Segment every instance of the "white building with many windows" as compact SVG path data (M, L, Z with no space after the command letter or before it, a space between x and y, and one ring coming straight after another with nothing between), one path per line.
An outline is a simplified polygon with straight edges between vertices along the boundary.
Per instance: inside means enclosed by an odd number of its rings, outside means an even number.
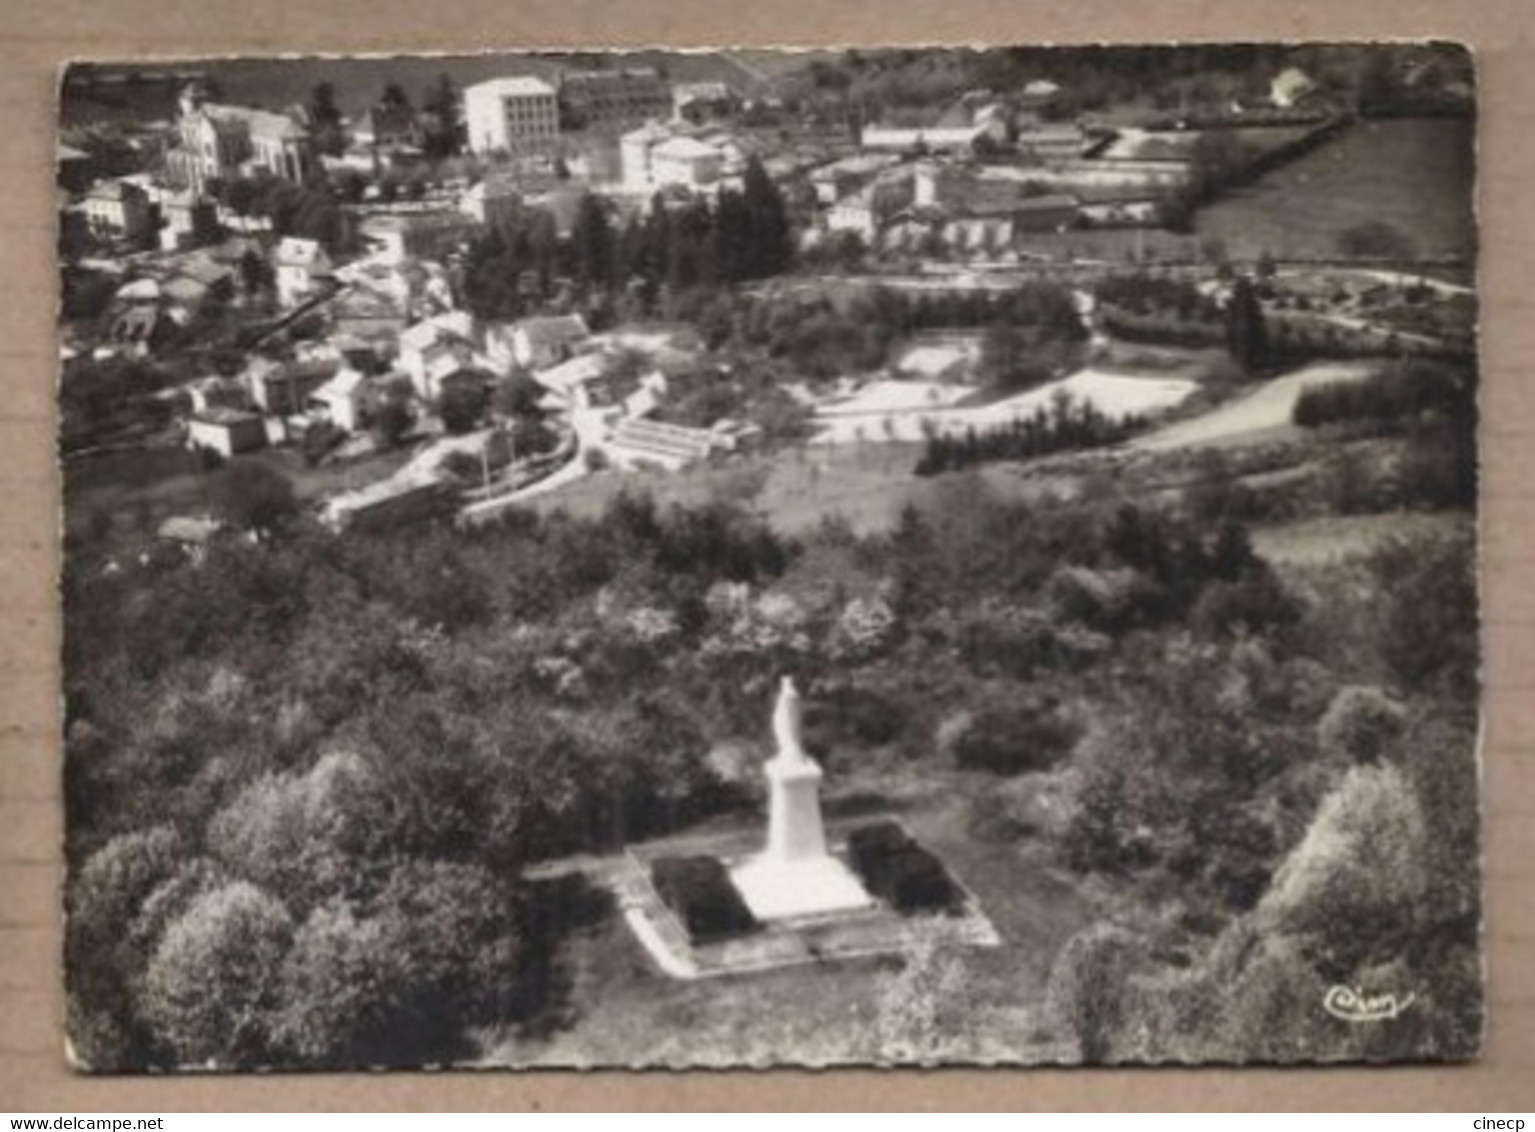
M534 76L516 76L485 81L464 90L465 116L470 147L477 154L504 152L515 155L548 153L556 146L559 132L559 112L557 95L554 86Z

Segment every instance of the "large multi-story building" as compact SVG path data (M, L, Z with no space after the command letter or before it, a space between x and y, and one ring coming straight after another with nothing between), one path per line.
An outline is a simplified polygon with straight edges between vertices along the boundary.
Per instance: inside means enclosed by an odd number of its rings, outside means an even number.
M632 127L651 119L665 119L673 110L670 86L653 67L611 70L569 72L562 76L558 96L562 124L567 129L605 128L622 129Z
M464 92L465 113L470 149L479 154L503 152L518 156L551 152L557 144L559 129L558 99L554 87L535 76L515 76L487 81L466 88Z
M181 94L177 124L178 144L166 157L172 175L200 195L208 179L229 179L263 173L300 184L314 177L318 168L312 139L306 127L290 115L208 101L201 85L193 82Z

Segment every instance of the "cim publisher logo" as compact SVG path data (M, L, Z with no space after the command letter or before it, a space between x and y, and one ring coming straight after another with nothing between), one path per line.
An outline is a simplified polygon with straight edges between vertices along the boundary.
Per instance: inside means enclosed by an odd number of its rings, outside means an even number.
M1323 1007L1329 1014L1343 1021L1354 1023L1379 1021L1396 1018L1412 1004L1415 998L1413 994L1402 996L1391 994L1369 995L1358 988L1344 985L1334 985L1324 994Z

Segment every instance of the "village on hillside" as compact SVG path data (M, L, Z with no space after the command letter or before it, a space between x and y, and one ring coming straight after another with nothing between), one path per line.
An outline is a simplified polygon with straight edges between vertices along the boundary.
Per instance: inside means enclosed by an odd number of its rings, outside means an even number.
M1459 1058L1479 1041L1475 775L1476 239L1472 204L1475 82L1464 50L1431 44L567 54L73 65L63 80L58 172L71 1050L84 1069L463 1063L579 1065ZM1411 1026L1350 1028L1320 1006L1330 987L1401 982L1421 988ZM377 1003L334 992L366 967L388 990ZM1255 1005L1220 1017L1210 1004L1234 986ZM745 1027L772 1000L789 1004L771 1027Z

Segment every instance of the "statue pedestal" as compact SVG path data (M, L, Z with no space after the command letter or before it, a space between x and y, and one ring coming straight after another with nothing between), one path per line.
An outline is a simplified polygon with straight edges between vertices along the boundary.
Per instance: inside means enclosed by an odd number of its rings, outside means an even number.
M763 853L731 869L730 878L757 920L765 921L851 911L871 906L875 903L853 873L838 858L828 855L785 863Z
M845 864L827 852L818 794L823 771L801 750L782 751L764 767L769 781L770 815L766 850L732 869L730 877L754 916L761 921L853 910L869 906L874 902Z
M767 762L764 767L769 783L769 826L766 856L785 863L826 856L826 849L819 800L819 788L823 773L818 764L802 753L787 759L782 754Z

